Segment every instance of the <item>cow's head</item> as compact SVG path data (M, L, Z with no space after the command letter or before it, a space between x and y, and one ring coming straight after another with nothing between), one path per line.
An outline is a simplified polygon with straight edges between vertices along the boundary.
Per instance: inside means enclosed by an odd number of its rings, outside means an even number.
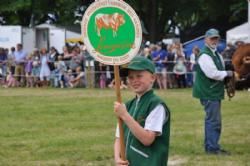
M121 25L125 23L124 15L120 14L117 15L117 20L120 26Z
M243 58L243 63L248 66L250 65L250 51L249 54L244 57Z
M240 46L239 46L237 50L235 52L232 59L232 62L234 66L235 70L240 76L244 76L245 75L250 74L250 44L244 44Z
M250 66L250 44L246 44L243 46L240 47L245 47L244 52L242 52L242 57L243 55L242 61L244 65L249 66Z

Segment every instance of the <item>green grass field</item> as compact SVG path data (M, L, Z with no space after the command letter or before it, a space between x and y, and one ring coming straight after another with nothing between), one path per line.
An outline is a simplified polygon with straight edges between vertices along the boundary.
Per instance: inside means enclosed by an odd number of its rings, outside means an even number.
M114 90L64 89L1 89L0 90L0 165L5 166L113 166L113 144L116 121L117 121L113 113L113 103L116 99ZM206 155L203 150L203 132L204 114L198 100L192 98L191 93L191 89L177 90L156 91L156 93L164 99L171 110L172 114L169 165L198 166L250 166L250 93L245 91L237 92L235 97L229 102L227 98L223 102L222 108L223 128L221 143L224 148L233 154L230 156L220 156ZM124 102L134 95L128 91L121 91Z

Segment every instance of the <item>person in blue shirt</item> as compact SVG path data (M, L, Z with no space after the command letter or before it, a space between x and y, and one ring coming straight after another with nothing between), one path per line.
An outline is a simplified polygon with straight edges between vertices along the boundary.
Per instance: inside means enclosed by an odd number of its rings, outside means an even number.
M158 42L156 45L156 50L152 52L152 58L154 63L155 63L157 79L157 82L159 89L166 89L167 87L167 72L166 68L167 56L166 46L161 42Z
M24 66L26 59L27 54L23 49L23 45L19 43L19 44L16 45L16 51L14 53L15 69L15 75L17 79L18 83L19 83L23 84L24 82Z
M0 74L4 77L6 77L7 71L7 54L5 52L4 48L0 48L0 65L1 73Z

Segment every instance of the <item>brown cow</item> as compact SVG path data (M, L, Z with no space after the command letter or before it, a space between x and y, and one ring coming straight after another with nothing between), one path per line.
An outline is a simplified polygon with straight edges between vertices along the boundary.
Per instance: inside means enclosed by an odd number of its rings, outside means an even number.
M232 58L232 63L234 67L236 74L237 72L238 78L242 78L248 75L250 75L250 44L242 44L244 45L240 45L235 52Z
M97 30L97 34L100 38L101 34L100 32L102 28L108 29L112 29L113 33L113 37L115 37L117 36L117 32L120 26L124 24L125 22L124 16L121 14L117 13L109 14L104 14L100 13L95 16L95 22Z

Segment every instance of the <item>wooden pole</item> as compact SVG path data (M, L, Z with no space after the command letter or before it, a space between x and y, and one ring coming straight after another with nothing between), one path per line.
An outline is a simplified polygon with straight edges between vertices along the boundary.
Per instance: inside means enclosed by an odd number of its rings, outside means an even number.
M122 160L126 160L125 153L124 135L124 131L122 125L123 123L121 119L119 117L118 122L119 126L120 140L120 152L121 158ZM115 83L116 91L117 101L121 103L122 102L120 90L120 83L121 83L119 70L119 66L117 65L114 66L115 79Z
M119 118L118 117L118 122L120 137L120 155L122 160L126 160L125 153L124 136L124 131L122 125L123 123L121 119ZM114 68L115 84L115 88L117 100L120 103L122 103L121 95L120 90L120 81L119 66L117 65L115 65Z

